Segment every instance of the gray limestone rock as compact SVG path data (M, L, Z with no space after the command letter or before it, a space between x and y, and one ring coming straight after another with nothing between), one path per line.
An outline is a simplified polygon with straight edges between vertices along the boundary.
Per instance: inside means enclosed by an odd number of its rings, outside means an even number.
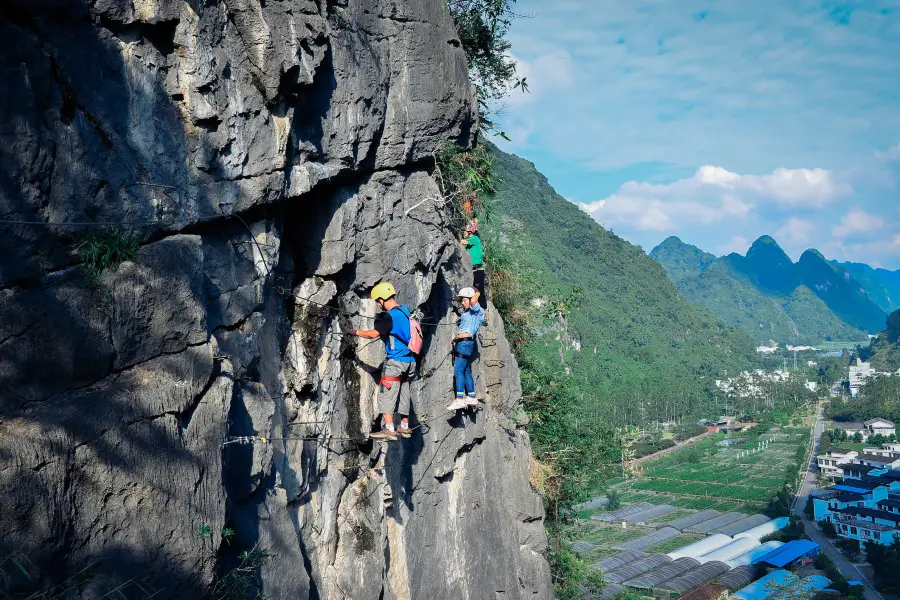
M110 321L110 328L115 358L113 369L118 370L162 354L179 352L188 346L205 342L207 338L206 312L202 302L203 256L200 237L177 235L143 247L134 260L123 263L113 272L107 274L109 281L104 283L109 292L108 298Z
M208 3L183 0L12 0L0 16L4 93L0 95L0 216L32 224L0 225L0 524L0 552L32 563L39 591L78 579L71 597L87 599L118 591L130 598L199 598L240 565L243 551L266 552L265 564L247 582L270 598L364 599L551 598L541 498L529 486L530 443L524 430L518 370L495 309L482 331L475 373L486 410L465 416L445 412L452 390L453 289L470 284L471 265L461 253L430 170L434 154L445 142L472 143L478 125L465 60L444 3L421 0L228 0ZM378 424L375 401L383 352L381 341L348 337L347 330L371 328L377 308L367 293L382 280L393 281L403 302L424 321L425 348L411 385L413 438L387 444L366 437ZM136 255L88 281L72 248L87 223L130 230L142 240Z

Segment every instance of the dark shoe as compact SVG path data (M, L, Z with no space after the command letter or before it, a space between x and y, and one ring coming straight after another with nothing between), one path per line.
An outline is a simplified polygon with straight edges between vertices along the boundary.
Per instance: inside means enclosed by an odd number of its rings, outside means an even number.
M398 435L396 431L392 431L385 428L380 429L382 430L372 433L370 433L369 437L375 439L384 439L388 441L398 440Z
M400 437L409 438L412 436L412 431L409 427L405 428L401 426L396 431L396 432Z

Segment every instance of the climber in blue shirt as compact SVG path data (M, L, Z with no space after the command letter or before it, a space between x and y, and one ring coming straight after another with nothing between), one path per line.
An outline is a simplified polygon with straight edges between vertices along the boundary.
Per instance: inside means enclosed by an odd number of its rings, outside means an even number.
M396 440L398 436L407 438L412 435L408 417L411 409L409 382L414 372L416 364L415 354L419 352L421 345L420 337L418 345L413 340L419 336L413 335L413 329L419 325L412 323L409 309L396 300L396 290L391 283L381 282L372 289L371 296L383 311L375 319L374 328L370 330L359 330L351 329L347 334L368 339L380 338L384 342L386 358L383 366L377 402L379 411L382 415L383 426L379 431L369 434L371 438L390 440ZM402 419L399 428L395 428L394 421L395 409Z
M477 398L471 366L476 345L476 335L484 320L485 314L484 309L478 304L479 292L471 287L467 287L460 290L458 294L462 304L463 310L460 316L457 334L454 339L455 349L454 375L456 395L454 401L446 408L451 411L469 407L479 407L479 402Z

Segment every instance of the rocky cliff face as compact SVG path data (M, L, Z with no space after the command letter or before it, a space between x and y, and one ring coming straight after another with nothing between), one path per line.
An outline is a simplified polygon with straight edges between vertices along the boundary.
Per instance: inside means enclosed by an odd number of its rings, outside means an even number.
M1 11L0 214L0 551L30 562L44 589L61 584L67 597L96 598L115 590L130 598L198 598L240 562L239 553L257 547L272 555L256 573L270 599L550 598L541 501L528 485L528 437L510 418L520 399L517 368L495 315L481 333L482 357L475 371L488 408L472 417L444 414L451 388L452 289L469 282L470 264L455 242L446 207L424 199L437 195L430 154L446 140L470 144L476 128L464 57L443 2L432 0L10 0ZM416 436L390 445L363 439L373 426L380 347L343 335L350 328L368 327L375 312L366 291L383 278L395 282L401 299L426 320L426 354L412 388ZM96 222L127 223L143 242L135 257L87 281L70 244ZM265 437L250 444L226 443L235 436Z

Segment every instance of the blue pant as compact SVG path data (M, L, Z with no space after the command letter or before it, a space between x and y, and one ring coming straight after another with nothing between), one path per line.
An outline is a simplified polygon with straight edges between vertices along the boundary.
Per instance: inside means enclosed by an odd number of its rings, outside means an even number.
M474 340L465 340L457 342L456 347L456 356L454 366L454 372L456 395L457 398L463 398L467 393L471 398L476 398L475 388L471 365L475 346Z

